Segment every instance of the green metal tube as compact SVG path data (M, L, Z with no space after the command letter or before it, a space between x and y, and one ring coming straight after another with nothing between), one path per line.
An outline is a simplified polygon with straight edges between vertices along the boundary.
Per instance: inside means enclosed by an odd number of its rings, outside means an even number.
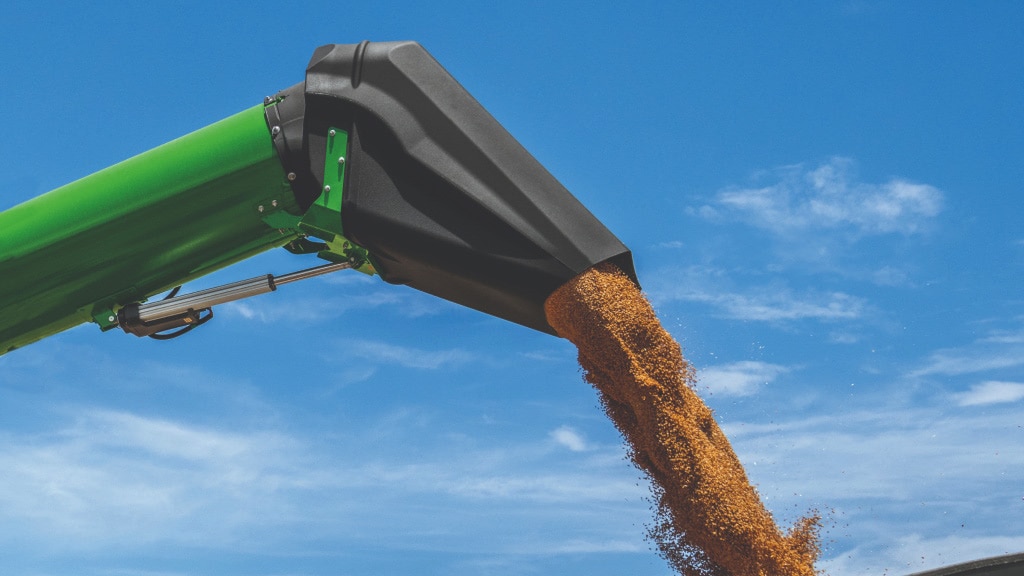
M297 231L283 223L292 222L301 215L276 152L264 116L264 105L259 105L0 213L0 354L85 322L94 321L106 330L114 326L113 315L117 309L296 238Z

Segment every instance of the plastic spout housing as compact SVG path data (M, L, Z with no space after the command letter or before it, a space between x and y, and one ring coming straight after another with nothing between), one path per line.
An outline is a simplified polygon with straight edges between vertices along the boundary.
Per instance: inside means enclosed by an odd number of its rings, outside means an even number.
M415 42L366 43L322 46L315 51L307 69L305 82L278 94L274 121L283 126L275 142L287 170L297 176L292 182L298 204L307 206L322 188L323 146L327 131L335 126L350 133L341 215L345 237L368 250L375 269L387 282L402 284L541 331L553 333L544 315L543 302L554 290L589 267L611 259L636 281L631 252L503 128L437 61Z

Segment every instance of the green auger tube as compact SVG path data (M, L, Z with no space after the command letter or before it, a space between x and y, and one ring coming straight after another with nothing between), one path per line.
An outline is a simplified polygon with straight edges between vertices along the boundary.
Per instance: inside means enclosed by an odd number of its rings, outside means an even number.
M263 251L295 240L297 232L281 223L295 221L301 215L274 146L261 104L33 199L0 213L0 355L84 322L95 321L105 330L116 326L116 310Z

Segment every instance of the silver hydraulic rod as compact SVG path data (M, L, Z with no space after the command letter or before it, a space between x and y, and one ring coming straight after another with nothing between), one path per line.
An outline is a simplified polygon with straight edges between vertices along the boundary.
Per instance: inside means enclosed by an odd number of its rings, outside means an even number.
M186 313L190 310L202 310L217 305L270 292L277 289L270 274L263 276L241 281L151 303L141 304L138 310L138 318L144 322L149 322Z
M143 322L153 322L158 320L208 308L218 305L274 291L277 286L330 273L335 271L351 268L351 264L347 262L328 264L275 277L269 274L151 303L141 304L138 308L138 318Z
M273 282L278 286L322 275L336 271L352 268L352 264L347 262L336 263L323 265L290 273L280 276L274 277Z
M325 275L337 271L352 268L352 264L345 262L326 264L275 278L269 274L204 290L153 302L138 305L138 319L144 322L150 322L186 313L190 310L196 311L221 304L272 292L281 285Z
M353 268L350 262L338 262L296 272L275 278L269 274L170 298L142 304L128 304L118 314L118 322L124 331L139 336L148 336L174 328L202 323L209 318L201 318L199 313L210 310L213 306L275 291L281 284L288 284L338 271Z

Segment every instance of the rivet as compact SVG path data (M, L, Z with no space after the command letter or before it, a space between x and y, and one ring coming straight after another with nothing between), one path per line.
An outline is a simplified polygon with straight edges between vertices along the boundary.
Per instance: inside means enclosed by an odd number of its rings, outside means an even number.
M296 180L297 176L294 172L289 172L287 175L287 179L290 181L292 181Z
M263 205L259 205L258 208L257 208L260 213L264 212L264 207Z
M274 135L275 136L279 134L281 130L280 126L273 126L271 130L273 136Z
M338 162L339 165L344 165L346 161L345 157L341 156L343 157L339 157L337 162Z
M329 136L333 136L332 137L336 135L336 130L332 129L330 130L329 131Z
M324 192L329 192L331 191L331 187L329 185L325 185L327 186L324 186Z
M278 202L275 198L275 200L272 200L271 204L273 207L277 207L278 206Z
M265 96L264 101L264 105L268 105L272 103L273 100L271 96Z
M110 322L114 322L116 318L114 318L116 317L112 315L108 317L108 321Z

